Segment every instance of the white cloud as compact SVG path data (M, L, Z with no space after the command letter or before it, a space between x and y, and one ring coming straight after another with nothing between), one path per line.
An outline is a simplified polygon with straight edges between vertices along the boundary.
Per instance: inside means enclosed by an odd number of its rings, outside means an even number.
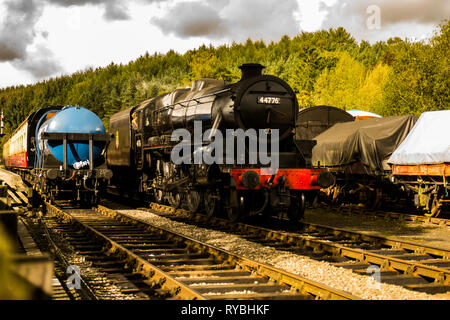
M444 0L291 0L284 1L272 0L132 0L128 1L110 0L0 0L0 87L22 83L26 84L64 73L73 73L89 66L102 67L112 62L125 64L139 57L147 51L164 53L172 49L181 53L204 44L218 45L244 41L249 37L255 40L278 41L284 33L293 36L302 31L314 31L324 28L344 26L357 40L365 39L370 41L385 40L393 36L419 39L431 36L433 30L443 16L450 17L449 2ZM365 10L369 4L381 5L381 29L369 30L366 26L367 14Z

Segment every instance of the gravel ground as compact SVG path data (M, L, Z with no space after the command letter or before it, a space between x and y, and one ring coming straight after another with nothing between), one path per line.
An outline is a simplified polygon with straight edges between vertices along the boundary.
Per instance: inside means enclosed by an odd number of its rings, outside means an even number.
M399 240L409 241L450 250L450 227L446 226L439 226L435 224L415 223L414 222L390 220L374 216L361 216L354 214L351 215L339 213L334 211L321 208L305 210L305 222L330 226L377 236L385 236L395 238Z
M363 299L376 300L419 300L442 299L450 299L449 295L431 295L423 293L411 291L398 286L381 283L376 283L373 278L356 274L350 270L333 266L326 262L317 261L307 257L294 254L281 250L255 243L250 242L238 236L174 221L143 210L117 210L121 213L144 221L193 238L211 245L248 258L253 259L259 262L276 267L301 276L350 293Z

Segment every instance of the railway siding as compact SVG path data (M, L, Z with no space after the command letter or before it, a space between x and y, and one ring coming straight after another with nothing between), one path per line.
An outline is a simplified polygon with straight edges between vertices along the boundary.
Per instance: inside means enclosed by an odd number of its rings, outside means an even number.
M215 218L209 219L201 215L194 215L187 223L195 223L213 228L241 235L247 240L269 245L274 244L276 248L289 250L294 249L304 250L305 248L318 254L326 254L335 260L327 259L334 265L351 269L360 274L366 274L369 265L377 265L380 269L382 278L388 282L421 292L427 292L435 294L449 292L449 266L448 251L436 248L426 247L416 244L351 232L314 225L310 226L311 230L305 234L301 234L270 229L238 223L230 224L227 220ZM173 218L177 221L185 221L174 217L186 216L186 212L161 205L153 204L149 212L155 212L159 210L163 217ZM316 229L328 230L320 234ZM357 248L366 245L366 249ZM342 262L342 258L350 261Z

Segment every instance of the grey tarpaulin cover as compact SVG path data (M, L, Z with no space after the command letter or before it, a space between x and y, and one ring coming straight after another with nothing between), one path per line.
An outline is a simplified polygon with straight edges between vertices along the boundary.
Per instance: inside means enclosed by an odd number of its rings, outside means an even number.
M392 155L387 162L397 165L441 164L450 162L450 110L443 110L437 111L426 112L422 114L413 129L403 142Z
M315 138L317 144L313 149L312 163L315 165L330 166L346 165L355 162L361 162L372 170L376 171L386 170L390 169L386 162L386 158L399 146L413 127L417 119L412 115L402 116L382 118L376 118L352 122L342 123L338 123L333 126Z

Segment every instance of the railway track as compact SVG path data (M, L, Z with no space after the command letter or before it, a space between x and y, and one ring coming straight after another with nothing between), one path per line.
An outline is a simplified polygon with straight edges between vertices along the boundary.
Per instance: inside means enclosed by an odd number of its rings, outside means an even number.
M364 207L353 205L346 206L341 206L337 207L327 206L326 209L334 211L343 214L350 215L369 216L371 217L376 216L387 220L394 221L406 221L417 223L432 224L442 226L450 226L450 219L446 218L440 218L423 215L411 214L397 212L377 210L371 210Z
M345 300L358 298L349 294L260 263L230 253L167 230L150 225L139 220L122 215L115 211L101 207L97 210L70 210L62 209L47 203L46 205L47 213L65 222L65 226L61 227L66 239L73 243L79 252L101 262L103 267L108 267L110 272L116 273L128 270L127 278L140 276L146 286L145 290L139 289L153 299L267 299L322 299Z
M127 273L127 269L121 261L105 255L101 247L86 242L85 234L80 229L68 222L53 216L47 215L31 222L28 218L27 227L32 230L34 238L38 240L39 245L46 251L51 253L55 261L55 272L71 300L131 299L148 299L147 295L142 294L136 287L135 282L139 282L139 277L133 279L133 273ZM83 269L81 275L79 269Z
M272 221L270 228L240 223L231 223L227 220L218 218L209 218L200 214L192 215L186 211L181 209L176 210L171 207L153 203L148 211L178 221L232 233L239 235L247 240L271 246L298 254L305 255L318 260L326 261L335 266L351 269L356 273L365 275L370 266L377 266L381 282L398 285L411 290L433 294L450 292L450 251L406 241L401 241L391 238L373 236L320 225L308 224L302 224L301 228L294 231L284 231L291 227L283 221ZM100 206L100 210L109 211L110 209Z

